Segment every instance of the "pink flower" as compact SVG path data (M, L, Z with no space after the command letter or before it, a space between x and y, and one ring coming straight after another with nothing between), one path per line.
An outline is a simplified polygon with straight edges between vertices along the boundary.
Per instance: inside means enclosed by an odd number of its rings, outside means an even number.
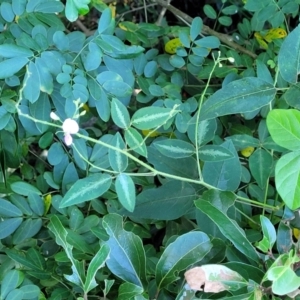
M71 134L75 134L79 131L79 127L78 123L74 120L70 118L67 118L63 123L62 127L64 134L64 141L67 146L69 146L72 144L73 140Z

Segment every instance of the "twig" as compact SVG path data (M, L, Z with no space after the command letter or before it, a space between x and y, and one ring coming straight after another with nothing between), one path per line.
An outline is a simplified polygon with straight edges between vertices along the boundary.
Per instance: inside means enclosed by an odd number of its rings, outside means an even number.
M75 23L76 27L77 25L78 27L86 36L90 36L91 35L91 31L87 28L86 27L78 18L74 23Z
M167 8L165 7L163 7L156 22L156 25L160 26L164 16L167 10ZM171 0L167 0L167 5L170 5Z
M249 50L234 42L232 37L226 34L220 33L215 31L209 27L205 25L203 25L202 32L202 34L214 36L218 37L220 41L232 48L243 53L248 55L253 58L257 58L257 55ZM157 3L171 12L176 16L177 16L181 19L185 20L187 23L191 24L193 19L190 16L174 7L166 1L162 0L156 0Z

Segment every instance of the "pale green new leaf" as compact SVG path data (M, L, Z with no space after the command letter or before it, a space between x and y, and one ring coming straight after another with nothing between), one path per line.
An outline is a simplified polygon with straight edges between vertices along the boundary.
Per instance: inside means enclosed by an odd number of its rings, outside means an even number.
M212 247L209 237L205 233L197 231L189 232L180 236L173 242L168 245L161 256L156 266L156 276L155 276L158 289L162 288L178 279L178 273L183 270L184 270L189 266L196 263L201 260L202 260Z
M275 181L277 190L279 194L284 202L290 209L294 210L300 208L300 151L295 151L297 152L292 152L285 155L280 158L277 163L275 169Z
M254 111L266 105L272 101L276 94L276 90L274 86L260 79L253 77L247 77L231 82L216 92L204 102L200 115L200 120L212 119L221 116Z
M75 182L65 195L62 200L60 204L60 208L62 208L81 203L90 200L97 198L107 191L110 187L112 179L110 175L106 174L101 174L94 174L86 177Z
M260 215L260 219L263 233L263 237L262 241L259 242L258 247L261 250L265 253L272 250L272 248L276 241L276 232L274 226L268 218L262 215Z
M293 109L286 110L282 109L276 109L268 113L267 119L267 126L273 140L280 146L290 150L300 150L300 132L299 128L300 124L300 111Z

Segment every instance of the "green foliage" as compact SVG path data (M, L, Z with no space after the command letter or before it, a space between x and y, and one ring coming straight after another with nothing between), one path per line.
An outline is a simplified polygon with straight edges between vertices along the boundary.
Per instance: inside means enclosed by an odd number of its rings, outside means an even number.
M133 15L129 1L115 8L99 0L5 0L0 3L0 237L0 299L122 299L126 300L165 299L297 299L299 292L299 268L300 146L299 63L300 27L294 25L300 2L296 0L210 1L194 19L162 1L137 1L140 19ZM165 6L183 22L176 26L168 25L168 18L161 21L156 8ZM94 17L99 16L96 28L87 28ZM159 22L148 22L148 17L159 18ZM281 35L269 37L275 31Z

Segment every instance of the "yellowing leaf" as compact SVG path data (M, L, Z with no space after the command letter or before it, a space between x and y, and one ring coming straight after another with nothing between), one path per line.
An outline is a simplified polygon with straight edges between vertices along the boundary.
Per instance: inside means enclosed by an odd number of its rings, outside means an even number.
M82 107L87 113L90 109L88 105L86 104L85 103Z
M121 22L118 24L119 28L120 28L125 31L134 32L136 32L138 29L137 25L132 22L126 21L122 22Z
M300 230L297 228L293 228L293 236L298 240L300 236Z
M111 9L112 13L112 18L115 18L116 14L116 2L112 2L114 3L109 4L109 8Z
M174 54L176 53L176 49L181 46L183 46L183 45L180 40L179 38L174 38L176 39L173 39L167 42L165 46L165 52L169 53L170 54Z
M285 37L287 36L287 32L284 29L280 28L273 28L269 30L264 37L264 38L267 42L271 42L276 39L280 39Z
M152 137L156 137L162 135L158 132L156 131L151 132L151 130L142 130L142 134L145 136Z
M264 41L263 37L259 32L255 32L254 35L256 39L259 44L263 49L267 49L268 48L268 44Z
M273 40L283 38L287 36L287 32L284 29L280 28L273 28L265 32L267 33L263 35L258 32L255 32L254 35L256 39L262 48L267 49L268 47L268 43L272 42Z
M44 215L46 215L50 207L52 202L52 198L51 194L49 194L45 196L44 199Z
M254 147L247 147L241 150L241 155L245 157L250 157L254 150Z

